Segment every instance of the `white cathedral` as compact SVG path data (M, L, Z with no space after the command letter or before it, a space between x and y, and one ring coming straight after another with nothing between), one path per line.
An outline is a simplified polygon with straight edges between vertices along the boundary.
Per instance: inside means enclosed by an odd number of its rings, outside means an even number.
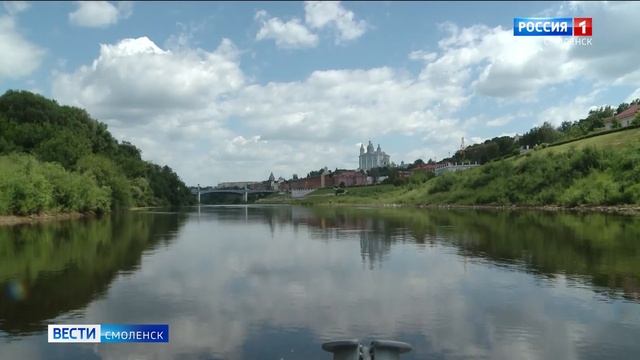
M369 141L366 151L362 143L360 148L359 163L359 169L363 170L367 170L378 167L384 167L390 165L390 156L381 150L379 143L375 151L373 144Z

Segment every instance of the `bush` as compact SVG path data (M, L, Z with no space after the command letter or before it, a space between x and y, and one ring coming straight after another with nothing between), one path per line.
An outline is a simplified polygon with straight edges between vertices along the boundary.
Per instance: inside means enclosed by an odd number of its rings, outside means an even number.
M111 204L114 208L131 206L132 202L131 188L132 186L119 168L108 158L98 155L89 155L80 159L77 164L78 171L94 178L100 186L105 186L111 189Z
M450 173L447 173L435 178L431 187L429 190L429 193L432 194L440 192L444 192L450 190L455 183L454 174Z
M610 205L621 201L623 197L619 190L621 189L613 180L610 175L603 173L598 173L594 172L589 176L576 180L564 193L561 197L561 201L563 205L571 206L582 205Z
M100 212L108 210L110 203L110 189L106 187L99 187L94 178L85 175L69 172L57 164L41 162L29 155L10 155L0 156L0 214L28 215L49 211L63 211Z
M430 203L548 205L554 204L571 206L591 205L640 204L640 146L631 144L630 146L601 150L590 147L580 149L570 148L569 151L537 153L514 160L492 161L479 168L461 172L445 174L429 181L427 187L413 186L418 192L422 187L424 193L420 201Z
M588 147L578 152L576 156L572 157L570 160L571 168L583 174L587 174L591 169L597 169L601 168L602 162L604 157L602 152L590 147Z
M395 187L402 186L406 185L408 182L408 178L404 178L396 177L395 179L391 180L391 182ZM389 180L390 179L386 179L385 181Z
M638 183L627 187L622 190L621 199L622 203L633 204L640 204L640 183Z

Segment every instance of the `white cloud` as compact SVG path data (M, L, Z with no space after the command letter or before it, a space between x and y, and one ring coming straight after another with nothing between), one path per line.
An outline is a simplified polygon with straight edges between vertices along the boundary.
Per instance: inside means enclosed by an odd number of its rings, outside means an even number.
M482 25L460 28L453 24L447 23L440 26L448 35L439 42L440 52L438 58L427 65L425 72L433 75L440 74L441 78L456 77L459 83L470 84L478 94L499 97L524 97L533 95L543 87L566 81L576 76L584 68L578 63L568 61L568 45L556 42L548 42L541 38L515 38L510 29L505 29L500 26L492 28Z
M487 122L487 126L492 127L498 127L503 126L508 124L513 120L514 116L509 115L505 115L505 116L498 117Z
M89 66L83 66L72 73L60 73L54 78L53 89L54 94L69 103L88 107L100 118L114 118L125 117L136 122L143 122L149 120L148 114L166 110L181 111L199 108L210 104L216 97L241 86L244 82L244 77L236 62L237 50L231 42L225 39L215 51L211 52L190 49L176 52L163 50L147 37L133 39L125 39L114 45L100 45L100 56Z
M99 57L91 63L68 73L62 72L55 74L53 82L53 96L62 103L84 107L95 117L107 122L116 136L133 142L141 147L146 157L170 165L190 183L243 178L261 178L264 172L272 170L284 176L326 166L354 168L357 154L350 144L367 138L391 134L417 135L426 139L434 146L465 135L453 115L465 101L458 99L458 88L441 87L430 78L418 79L404 72L385 67L368 69L315 71L304 80L291 82L249 83L239 66L238 51L228 39L213 52L197 49L164 50L146 37L135 39L126 39L112 45L101 45Z
M304 174L321 166L355 168L357 154L352 145L368 138L408 136L417 143L414 150L382 144L396 162L418 153L436 158L457 147L461 136L471 140L478 136L470 130L512 124L516 120L558 123L583 117L597 100L599 84L607 81L633 84L637 67L616 66L616 71L589 71L591 66L598 67L602 50L595 47L593 53L575 53L583 50L564 43L533 38L514 38L510 29L480 25L461 27L446 22L440 28L444 32L436 52L414 51L408 57L425 63L417 76L401 69L384 66L365 69L334 69L311 72L307 77L296 81L260 83L252 82L240 68L238 49L227 39L214 51L195 49L187 40L176 49L162 49L147 38L129 39L110 45L102 45L99 56L93 63L54 77L53 94L59 101L87 108L97 118L107 121L117 136L139 144L148 158L171 165L189 183L211 184L222 180L263 179L271 170L278 175ZM549 108L545 111L494 115L461 113L470 99L480 96L508 99L515 103L536 99L541 91L573 81L587 84L587 89L572 102ZM306 24L318 28L337 23L332 16L321 17L312 10ZM265 24L273 20L283 29L296 22L279 20L259 11L256 18ZM620 58L628 60L628 50L621 49ZM496 104L493 99L484 99L484 105ZM637 32L630 31L627 39L637 36ZM308 9L323 4L307 4Z
M577 96L574 100L568 103L550 107L540 113L538 117L538 124L543 124L544 122L548 122L556 126L560 125L564 121L575 121L586 117L590 109L592 109L595 105L594 103L597 95L602 91L597 89L586 95Z
M640 88L637 88L634 92L629 95L629 97L624 101L629 102L630 102L639 98L640 98Z
M132 14L132 3L128 1L117 2L117 6L107 1L76 1L77 9L69 14L69 20L73 25L85 27L103 28L117 23L120 19L127 18Z
M12 17L6 16L0 16L0 55L0 79L7 78L19 78L30 74L39 67L46 52L36 45L23 38L17 31L15 21Z
M31 5L26 1L5 1L4 0L3 5L5 9L9 15L13 15L26 11Z
M363 35L367 29L367 23L363 20L356 20L353 12L344 8L339 1L307 1L305 4L305 21L311 28L320 29L327 27L333 28L336 32L336 42L342 42L357 39Z
M261 21L262 25L256 36L256 40L273 39L278 47L285 48L292 48L315 47L318 43L318 36L312 33L303 25L299 19L295 18L285 22L276 17L271 18L267 18L267 13L263 10L256 12L255 19Z
M261 22L261 27L255 36L257 40L271 39L275 40L277 46L281 48L301 48L317 46L319 38L317 34L310 31L308 27L315 29L332 28L336 34L336 43L341 43L358 38L364 34L367 28L366 22L362 20L356 20L353 12L345 9L338 1L307 1L305 5L305 26L300 19L294 18L285 22L277 17L269 18L266 11L261 10L256 13L255 19Z
M416 51L412 51L408 56L410 60L412 60L428 62L435 60L437 57L437 53L422 51L424 50L418 50Z
M640 66L638 66L638 54L640 54L640 44L637 40L639 35L637 23L640 12L640 2L581 2L570 2L565 5L571 13L584 14L593 17L593 45L584 47L576 46L570 49L570 61L585 62L585 73L575 75L579 77L586 75L599 81L599 85L624 84L640 85Z
M225 104L224 110L242 120L245 125L260 132L264 139L290 139L324 141L330 142L347 134L353 134L357 140L391 133L431 135L454 126L454 122L440 122L440 117L454 112L457 108L453 106L437 107L442 95L446 93L446 89L440 89L425 81L419 81L391 68L382 67L365 70L338 70L316 71L303 81L247 86Z
M178 32L169 36L164 44L167 49L174 50L186 49L196 47L200 44L200 36L203 35L206 28L207 20L196 22L189 22L187 23L177 22L175 26L179 28Z
M511 29L478 25L462 28L450 23L440 25L446 36L438 43L440 50L436 58L431 53L415 51L409 56L414 60L428 55L427 61L434 60L425 68L434 75L441 74L443 79L449 76L458 76L464 83L469 82L477 94L501 98L513 98L524 99L533 96L543 89L577 80L593 81L598 86L615 84L640 85L640 68L637 64L637 56L640 52L640 44L637 40L638 32L634 31L640 9L640 3L628 2L612 3L577 2L569 4L573 13L590 14L595 20L593 46L579 46L564 42L559 38L525 37L514 37Z

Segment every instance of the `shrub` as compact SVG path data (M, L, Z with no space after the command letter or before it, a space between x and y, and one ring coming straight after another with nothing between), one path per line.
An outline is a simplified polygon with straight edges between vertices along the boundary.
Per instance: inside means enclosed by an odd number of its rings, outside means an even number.
M28 215L45 211L94 211L99 212L108 210L110 203L110 189L106 187L99 187L94 178L88 176L67 171L61 165L41 162L29 155L10 155L0 156L0 214Z
M131 185L120 169L109 159L105 157L97 155L89 155L84 157L77 162L77 167L78 171L93 177L100 186L108 186L111 190L111 205L116 208L121 207L127 207L132 204Z
M601 163L603 159L603 154L602 152L591 147L587 147L577 152L575 156L570 159L571 168L583 174L587 174L591 169L597 169L601 167Z
M565 205L571 206L582 205L606 205L613 204L620 201L623 197L620 193L620 188L613 180L610 175L603 173L594 173L589 176L576 180L564 193L561 197L561 202Z
M444 192L450 190L455 183L454 174L450 173L447 173L435 178L430 189L429 188L429 193L432 194L440 192Z

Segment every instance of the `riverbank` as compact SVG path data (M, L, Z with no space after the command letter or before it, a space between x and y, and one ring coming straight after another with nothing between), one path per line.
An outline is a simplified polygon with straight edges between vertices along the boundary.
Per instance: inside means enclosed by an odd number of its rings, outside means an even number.
M505 159L492 161L472 169L451 173L395 186L390 184L346 188L344 193L338 194L331 188L318 189L302 199L265 199L261 202L287 202L308 205L338 204L362 206L390 206L394 204L413 207L458 207L512 209L562 210L628 213L638 213L640 205L640 129L633 129L611 133L546 148L541 148Z
M640 215L640 205L621 205L599 206L585 206L537 205L494 205L480 204L476 205L456 204L418 204L396 203L389 203L370 201L359 201L353 198L341 197L333 197L322 194L322 200L318 201L319 196L306 199L277 199L277 201L268 201L268 199L257 202L258 204L273 205L282 204L307 206L348 207L396 208L415 208L438 209L469 209L521 211L533 210L537 211L556 212L599 213L610 213L630 215Z
M95 212L82 213L78 212L70 212L66 213L46 213L26 215L0 215L0 226L8 226L26 224L33 224L46 222L70 220L85 218L91 218L97 216ZM127 210L130 211L146 211L156 209L166 208L162 206L142 206L140 207L132 207Z
M562 211L566 212L601 213L611 213L631 215L640 215L640 206L631 205L609 206L577 206L571 207L554 205L538 206L514 205L507 206L503 205L458 205L454 204L444 205L432 205L427 204L423 205L418 205L414 207L421 208L448 209L472 209L495 210L524 210L522 211L531 210L553 212L558 212ZM407 206L393 204L391 205L385 205L382 207L405 207Z
M85 213L73 212L71 213L65 213L49 214L45 213L41 214L35 214L23 216L9 215L0 215L0 226L9 226L25 224L32 224L46 222L56 221L71 220L95 216L95 213Z

